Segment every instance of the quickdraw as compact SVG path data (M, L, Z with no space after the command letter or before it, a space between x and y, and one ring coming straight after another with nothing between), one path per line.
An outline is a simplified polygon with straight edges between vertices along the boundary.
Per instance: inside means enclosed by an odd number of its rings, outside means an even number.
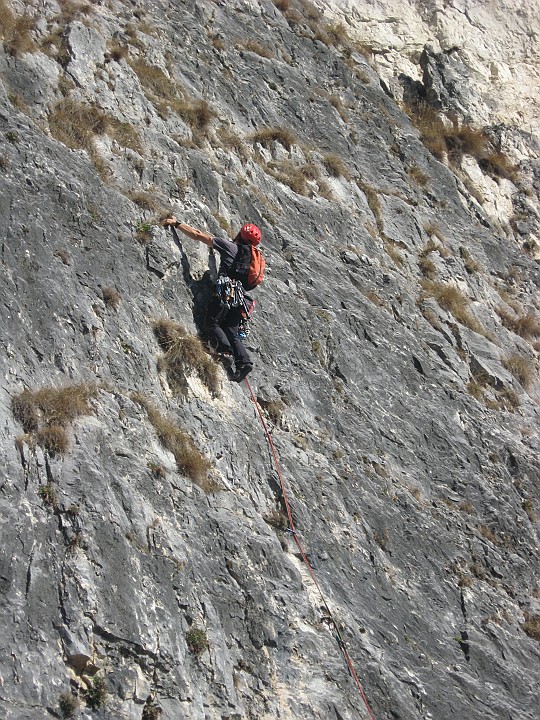
M216 295L220 297L221 301L227 309L240 308L241 317L238 334L240 338L246 338L250 332L250 328L249 324L255 308L255 301L245 294L243 287L240 281L232 279L224 275L219 277L216 281L215 289Z

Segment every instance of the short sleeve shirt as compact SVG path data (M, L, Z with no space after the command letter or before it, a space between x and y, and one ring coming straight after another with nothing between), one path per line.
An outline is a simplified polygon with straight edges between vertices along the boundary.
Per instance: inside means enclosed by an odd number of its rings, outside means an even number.
M218 252L220 256L220 265L218 273L220 275L228 275L238 252L238 245L230 240L217 237L213 238L212 248Z

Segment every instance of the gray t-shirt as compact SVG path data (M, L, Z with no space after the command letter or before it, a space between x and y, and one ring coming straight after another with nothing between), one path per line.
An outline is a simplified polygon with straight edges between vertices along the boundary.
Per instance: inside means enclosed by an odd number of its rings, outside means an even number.
M230 270L238 252L238 245L230 240L218 237L214 237L213 240L212 248L218 252L220 256L220 265L218 273L220 275L229 275Z

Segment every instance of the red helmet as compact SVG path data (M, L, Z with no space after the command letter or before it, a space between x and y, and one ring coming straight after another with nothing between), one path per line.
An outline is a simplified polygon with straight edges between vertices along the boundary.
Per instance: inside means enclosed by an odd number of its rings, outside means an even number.
M261 232L259 228L255 225L250 223L245 223L242 227L240 231L240 235L243 240L248 243L255 246L259 244L261 240Z

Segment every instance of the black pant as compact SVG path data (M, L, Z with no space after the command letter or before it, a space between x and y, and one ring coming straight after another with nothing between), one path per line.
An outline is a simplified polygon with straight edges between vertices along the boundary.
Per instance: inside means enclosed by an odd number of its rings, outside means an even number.
M238 334L239 327L242 317L240 308L233 308L229 309L218 296L214 296L209 304L207 315L207 330L210 342L218 345L214 348L218 351L232 351L236 365L253 364Z

